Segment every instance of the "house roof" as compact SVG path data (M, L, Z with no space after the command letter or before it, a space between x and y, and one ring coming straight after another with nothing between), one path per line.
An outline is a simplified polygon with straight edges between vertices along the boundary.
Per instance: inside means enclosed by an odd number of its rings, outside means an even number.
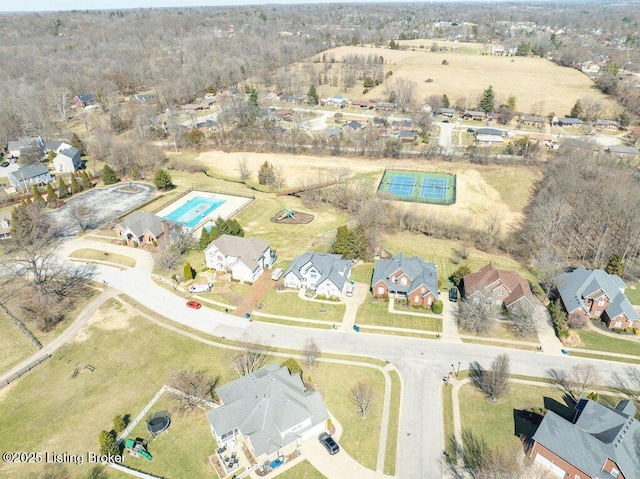
M407 257L400 253L390 259L377 261L374 266L372 277L372 286L381 281L395 291L408 293L414 290L423 284L428 288L430 292L437 296L438 285L437 278L437 266L432 263L428 263L417 257ZM402 270L410 279L410 284L404 286L391 281L390 279L398 270Z
M596 125L599 126L614 126L618 127L620 126L620 122L615 120L597 119L596 121Z
M341 131L341 129L339 128L328 128L325 130L325 134L330 137L340 135Z
M256 456L273 453L296 440L304 432L327 420L329 416L318 391L307 391L299 374L291 375L286 367L274 363L253 373L238 379L218 388L217 392L223 405L208 412L207 416L218 437L237 428L245 437L249 437ZM308 423L299 429L294 427L306 422Z
M162 218L151 213L139 211L135 211L123 219L119 224L119 225L125 229L129 229L138 238L144 235L144 234L148 229L154 236L158 237L163 234Z
M224 234L208 245L205 251L213 247L220 251L224 255L230 257L235 257L252 271L255 271L259 266L258 260L262 257L266 250L270 248L269 244L263 240L258 238L253 238L241 237Z
M303 279L303 272L307 270L312 266L316 268L321 276L316 284L318 285L327 280L331 281L338 289L342 289L349 275L351 264L351 260L343 259L341 255L337 254L311 253L307 252L295 258L285 272L285 275L291 273L295 274L298 278Z
M80 158L80 154L79 150L74 147L69 147L60 152L60 155L62 155L67 157L73 159L77 157L78 159Z
M45 149L47 150L56 151L63 145L68 145L67 143L62 141L56 140L49 140L45 141Z
M455 109L451 108L439 108L436 110L436 114L442 114L444 113L449 114L453 114L455 113Z
M416 132L413 130L403 130L399 132L399 137L401 138L405 138L414 139L416 135Z
M404 119L402 120L396 120L392 121L391 126L394 128L411 128L413 125L413 121L410 119Z
M582 119L569 117L559 118L559 123L565 124L568 125L579 125L583 124L583 123Z
M631 146L619 145L612 145L614 146L609 146L607 150L611 153L632 154L639 154L640 152L637 148Z
M465 111L463 114L463 116L480 116L484 117L485 115L486 114L482 111Z
M38 137L24 137L17 140L11 141L8 142L8 150L17 150L28 147L34 145L38 146L43 147L44 143L41 137L37 136Z
M601 470L608 458L615 462L626 479L640 479L640 423L633 418L636 410L631 401L622 401L613 409L588 399L581 399L576 407L577 419L574 424L549 410L533 436L534 440L591 477L611 477Z
M583 267L579 267L573 271L561 274L556 279L557 288L567 312L571 312L581 307L586 312L590 311L584 299L600 289L611 301L617 300L617 296L622 294L622 298L619 299L621 307L627 308L627 306L622 304L626 299L623 294L626 285L619 276L607 274L603 269L589 270ZM633 309L630 304L629 307Z
M476 139L478 142L497 143L504 143L504 139L503 137L499 135L487 134L476 134Z
M534 298L527 281L514 271L497 269L492 263L489 263L477 272L468 274L463 277L465 295L469 296L475 292L479 292L484 295L490 295L492 290L500 284L504 285L510 293L504 299L504 306L509 307L516 302L522 299L526 299L533 305L535 305Z
M522 121L539 122L544 122L546 118L539 116L523 115L522 117Z
M87 103L94 102L95 100L95 96L90 93L84 92L77 95L77 99L82 102L86 104Z
M11 173L15 179L20 181L25 180L43 175L50 173L48 169L45 165L39 163L35 163L37 164L26 165Z
M607 307L605 311L610 318L615 318L623 314L628 320L635 321L640 321L640 315L631 304L627 298L623 293L619 293Z
M352 120L345 124L344 126L349 127L355 130L355 129L359 129L363 127L362 123L358 122L359 121Z
M504 133L504 131L500 129L492 128L487 128L481 127L483 128L477 128L475 131L476 136L479 135L489 135L502 136Z

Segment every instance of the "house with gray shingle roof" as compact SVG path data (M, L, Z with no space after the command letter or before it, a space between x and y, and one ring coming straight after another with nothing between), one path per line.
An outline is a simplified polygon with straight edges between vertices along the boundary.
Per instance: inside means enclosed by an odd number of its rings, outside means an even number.
M130 245L153 245L158 243L159 239L165 232L165 227L163 223L167 224L162 218L151 213L139 211L135 211L126 217L117 224L114 229L118 235Z
M240 237L225 234L210 243L204 251L207 267L217 270L230 272L233 279L254 283L264 271L272 265L272 258L270 245L261 239Z
M15 171L9 173L8 178L10 184L17 188L27 189L31 187L31 185L43 185L51 183L52 179L49 171L47 167L39 162L35 164L32 164L21 167Z
M73 173L82 167L81 154L76 148L69 146L69 147L59 152L53 160L54 168L56 172Z
M605 150L610 154L620 156L636 156L640 154L640 150L632 146L622 145L612 145Z
M293 259L291 264L284 273L284 283L285 287L298 289L303 288L307 288L313 290L318 294L328 297L335 296L340 296L343 288L350 275L351 269L351 260L343 259L341 255L337 254L309 253L305 253Z
M390 259L377 261L374 267L371 283L371 289L373 297L382 298L390 297L406 299L411 305L429 308L438 296L437 266L432 263L428 263L417 257L408 258L401 253Z
M559 119L557 124L562 127L567 126L579 126L583 125L583 121L582 120L578 118L568 117L564 117Z
M584 318L602 318L610 329L616 328L639 327L640 317L624 294L626 287L624 282L619 276L610 274L601 269L589 270L583 267L579 267L573 271L561 274L556 279L557 290L568 315L577 315Z
M220 446L235 441L244 441L259 463L291 452L305 440L318 435L326 429L326 422L329 416L319 392L306 389L299 374L291 374L287 368L274 363L220 387L216 391L223 405L206 413L213 433Z
M640 423L634 417L637 410L632 401L620 401L615 408L610 408L593 400L581 399L576 406L573 421L568 421L552 411L547 412L533 437L532 457L536 463L541 465L560 478L601 479L640 479Z

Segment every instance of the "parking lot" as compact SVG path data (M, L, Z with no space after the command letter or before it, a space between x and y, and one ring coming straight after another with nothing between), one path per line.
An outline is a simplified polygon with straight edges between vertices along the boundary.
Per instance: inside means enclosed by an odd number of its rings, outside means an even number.
M64 236L73 236L81 229L77 216L77 206L82 206L87 209L88 217L88 222L91 228L98 228L108 223L114 219L151 199L154 194L154 187L146 184L136 183L130 184L138 191L134 192L127 191L130 187L129 183L123 183L104 188L95 188L66 200L64 206L50 213L62 228Z

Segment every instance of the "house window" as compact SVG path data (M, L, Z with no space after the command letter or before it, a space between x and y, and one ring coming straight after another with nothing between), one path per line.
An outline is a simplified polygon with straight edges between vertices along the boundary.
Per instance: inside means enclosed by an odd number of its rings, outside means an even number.
M604 306L605 302L604 300L599 300L598 302L598 306L600 307Z
M419 296L417 295L414 296L414 301L416 304L419 303Z
M612 468L611 475L612 475L616 477L620 474L620 471L615 468Z
M383 295L384 293L384 288L383 286L379 286L378 289L378 293L379 295Z
M602 313L602 311L598 311L600 310L594 312L594 313L596 317L599 317Z
M394 282L396 281L396 277L394 276L392 276L390 280L392 281L390 282Z
M498 296L502 297L504 295L504 291L503 290L499 290L498 292Z
M619 328L622 326L622 322L620 321L616 321L614 327Z
M401 284L404 285L408 284L407 283L407 279L408 278L404 277L401 280Z

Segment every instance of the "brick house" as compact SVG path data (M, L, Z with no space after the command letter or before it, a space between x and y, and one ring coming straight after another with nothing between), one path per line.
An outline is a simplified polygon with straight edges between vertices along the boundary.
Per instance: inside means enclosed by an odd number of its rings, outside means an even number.
M534 311L536 307L536 301L527 281L514 271L497 269L493 264L489 263L477 272L468 274L463 277L462 288L464 297L476 303L483 302L503 306L509 310L517 307L524 308Z
M583 318L602 318L608 328L623 328L640 326L640 317L624 294L626 286L620 276L608 274L603 269L587 270L583 266L572 271L559 275L556 280L558 294L568 315L576 315Z
M429 308L438 296L437 266L432 263L428 263L417 257L407 258L401 253L390 259L377 261L374 267L371 284L372 295L376 298L386 298L390 297L406 299L410 305L419 306Z
M115 226L114 230L122 239L126 240L128 245L133 246L134 244L138 246L158 244L160 237L164 235L168 225L162 218L150 213L139 211L135 211L123 219Z
M534 444L532 448L531 458L558 478L583 479L640 479L640 423L634 417L637 411L633 402L628 400L620 401L614 409L592 400L581 399L575 407L573 421L568 421L552 411L547 412L533 437Z

